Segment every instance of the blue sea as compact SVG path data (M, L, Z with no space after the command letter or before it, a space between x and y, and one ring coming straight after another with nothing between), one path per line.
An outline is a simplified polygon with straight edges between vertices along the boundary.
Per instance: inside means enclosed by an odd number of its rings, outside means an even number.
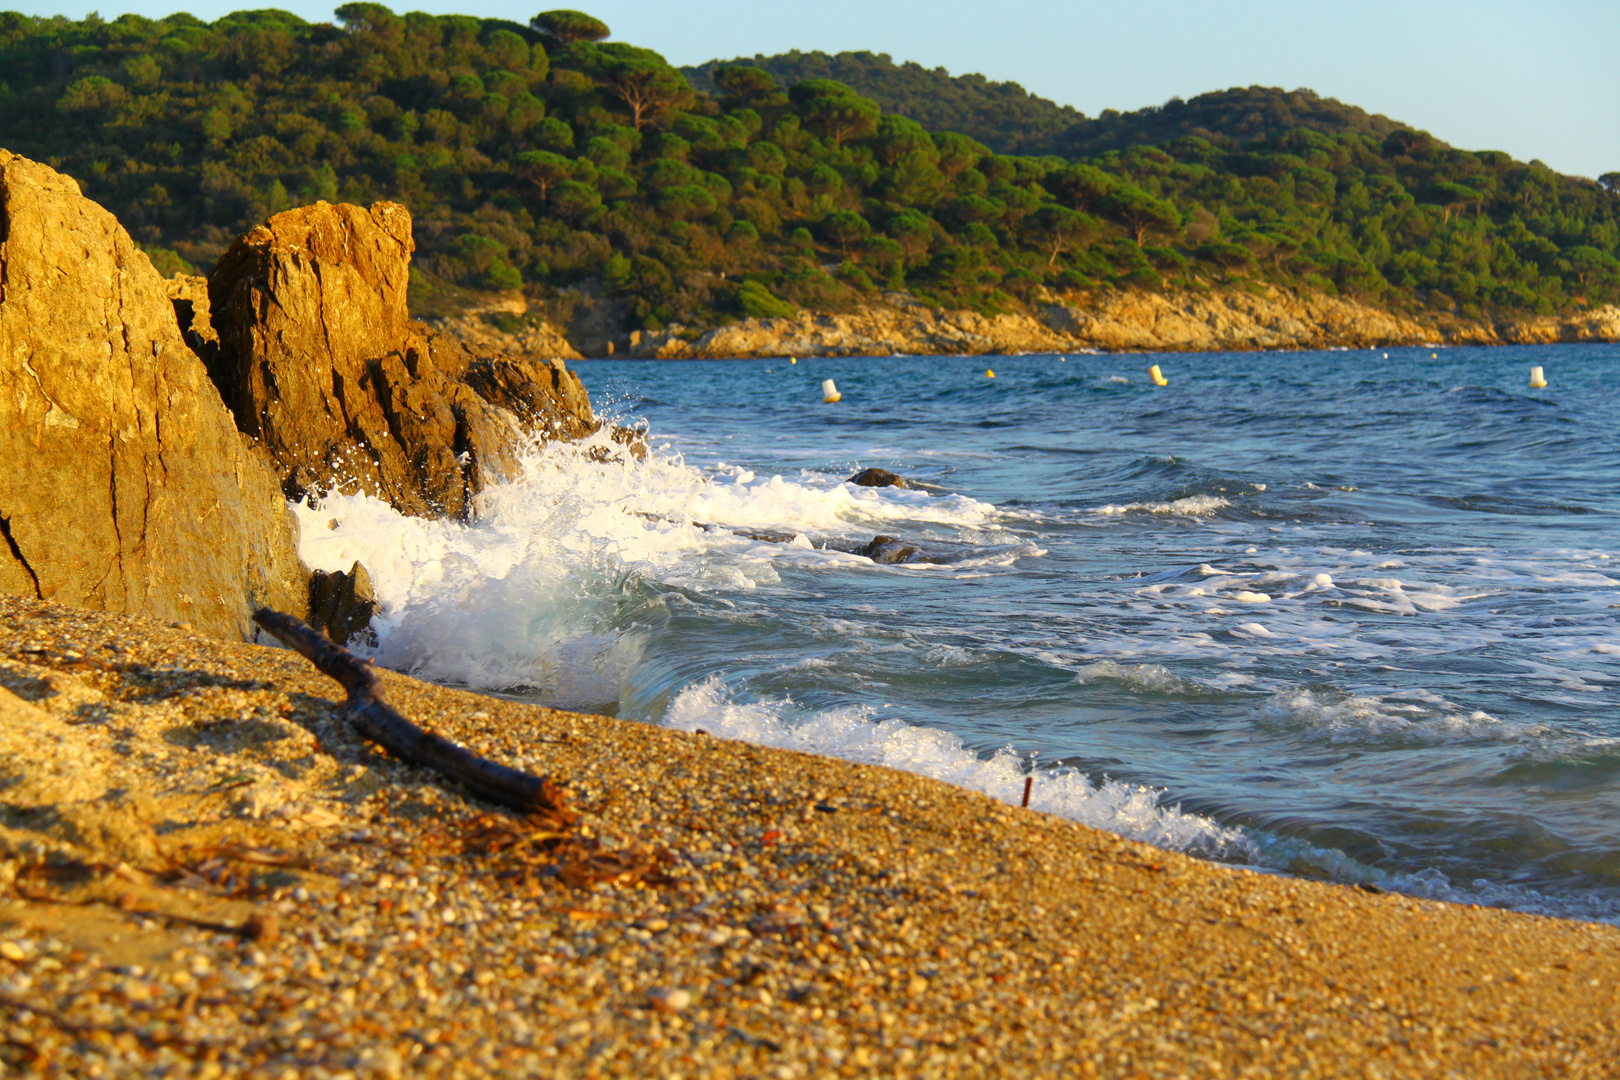
M379 585L377 662L449 684L919 772L1017 803L1031 775L1033 807L1191 855L1291 874L1576 918L1620 921L1620 346L1569 346L1202 354L875 358L694 362L577 362L599 413L645 429L649 453L639 459L611 442L536 448L520 477L487 490L468 525L403 518L375 500L343 495L298 508L306 561L333 570L363 560ZM886 564L853 551L882 534L915 552ZM852 486L845 478L869 466L903 475L908 488ZM1529 388L1531 366L1543 366L1549 386ZM843 400L823 403L826 378Z

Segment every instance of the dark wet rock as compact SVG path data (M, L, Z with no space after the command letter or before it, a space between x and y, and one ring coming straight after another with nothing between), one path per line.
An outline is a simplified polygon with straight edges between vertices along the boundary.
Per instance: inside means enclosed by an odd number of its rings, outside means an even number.
M824 549L858 555L880 564L922 563L943 564L953 561L950 555L927 551L914 544L893 536L879 535L864 544L833 538L817 544ZM728 530L735 535L762 542L784 544L792 543L801 534L780 530L750 528ZM720 527L693 523L707 531Z
M735 529L731 530L735 535L761 542L772 543L792 543L799 534L777 530L757 529Z
M360 634L365 644L376 645L375 637L368 628L378 606L371 577L362 563L356 561L349 572L313 571L309 587L309 624L319 630L323 630L332 641L340 645L347 644Z
M880 535L874 537L869 543L853 550L851 553L866 557L877 563L884 564L903 563L913 561L935 561L919 558L919 549L895 537Z
M410 213L397 203L379 202L369 208L321 203L276 215L237 240L208 277L208 295L219 340L218 385L241 430L261 441L274 460L289 498L332 490L361 491L383 499L405 514L462 517L470 511L472 497L488 483L516 472L518 454L531 436L577 438L597 429L583 386L561 359L533 362L486 354L467 342L412 320L405 306L413 241Z
M0 590L84 608L144 615L227 637L252 638L251 612L260 605L298 611L306 593L307 573L297 554L297 528L268 459L241 434L177 319L176 295L110 213L82 195L77 183L47 167L0 149Z
M877 468L867 468L848 478L846 482L865 487L893 487L906 488L910 486L905 479L889 471Z

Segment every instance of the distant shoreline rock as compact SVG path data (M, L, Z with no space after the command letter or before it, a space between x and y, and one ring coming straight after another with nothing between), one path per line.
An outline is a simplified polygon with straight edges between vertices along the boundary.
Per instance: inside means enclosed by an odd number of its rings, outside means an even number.
M1609 306L1581 316L1548 316L1489 323L1477 321L1421 322L1357 301L1268 287L1203 293L1127 291L1066 298L1039 305L1035 312L987 316L971 311L932 308L903 293L886 293L883 301L843 313L799 312L788 318L751 318L697 333L676 325L655 333L631 332L612 354L647 359L697 359L911 355L989 355L1040 352L1207 352L1446 344L1546 344L1562 342L1620 341L1620 308ZM588 355L604 355L601 342L582 342Z

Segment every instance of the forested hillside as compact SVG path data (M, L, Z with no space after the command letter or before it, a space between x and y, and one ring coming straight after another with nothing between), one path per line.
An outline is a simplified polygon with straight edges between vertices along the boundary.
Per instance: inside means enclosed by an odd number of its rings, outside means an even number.
M912 119L931 131L952 131L970 136L998 153L1042 154L1050 152L1059 138L1086 119L1078 110L1035 96L1013 82L995 82L975 74L952 76L944 68L927 69L913 62L896 64L889 55L864 52L825 53L795 51L784 54L723 61L682 69L697 90L715 93L714 72L728 66L752 66L769 72L784 89L807 79L834 79L878 103L883 111Z
M834 80L813 77L786 87L762 68L735 65L712 70L714 93L701 93L654 51L612 41L608 27L579 12L548 12L523 25L463 16L398 15L376 4L348 4L326 25L274 11L239 12L211 24L180 14L161 20L0 17L0 144L66 171L121 218L163 268L208 267L236 234L273 212L313 199L404 202L416 217L420 266L427 276L474 288L528 288L535 296L586 281L625 299L633 326L713 325L739 316L847 307L886 288L906 288L925 300L989 310L1016 308L1051 291L1172 285L1195 289L1260 281L1352 296L1398 309L1563 311L1620 298L1620 196L1602 186L1494 152L1470 153L1333 102L1266 91L1227 91L1158 110L1087 121L1071 157L1000 155L964 134L931 130Z
M713 73L726 66L747 65L768 71L784 89L807 79L834 79L877 102L883 110L915 120L931 131L952 131L970 136L998 153L1082 157L1143 145L1156 146L1184 137L1198 137L1227 148L1304 128L1334 137L1346 132L1385 136L1403 125L1304 89L1291 91L1262 87L1235 88L1128 112L1109 109L1090 120L1077 110L1031 94L1015 82L993 82L978 74L953 76L943 68L927 69L913 62L896 64L888 54L794 52L718 61L682 69L696 89L714 93Z
M1123 113L1107 109L1094 120L1082 121L1056 136L1045 149L1069 156L1086 156L1143 145L1161 145L1182 138L1201 138L1223 147L1236 148L1248 142L1275 138L1296 130L1308 130L1331 137L1354 133L1382 138L1403 127L1394 121L1303 89L1291 91L1262 87L1247 87L1204 93L1188 100L1173 99L1163 105Z

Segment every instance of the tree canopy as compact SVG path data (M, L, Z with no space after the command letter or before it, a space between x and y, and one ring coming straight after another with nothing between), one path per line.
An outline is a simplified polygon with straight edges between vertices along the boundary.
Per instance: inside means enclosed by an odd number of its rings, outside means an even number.
M61 168L118 216L162 269L208 268L234 237L268 215L312 199L404 202L416 219L419 280L551 295L588 281L621 298L634 326L711 325L739 317L847 307L884 289L905 288L926 302L1008 311L1063 291L1172 285L1193 289L1262 282L1356 297L1403 311L1553 312L1620 300L1620 182L1569 177L1499 152L1456 150L1426 134L1301 91L1233 90L1090 121L1005 85L969 79L932 114L828 70L781 78L763 61L712 66L690 79L652 50L610 40L606 25L578 11L547 11L528 23L393 11L379 4L352 3L321 24L274 10L239 12L209 23L189 16L66 19L0 13L0 126L7 148ZM950 77L872 57L871 71L898 70L925 88ZM1007 153L1018 115L1038 153ZM956 100L971 125L934 122Z
M598 42L610 36L611 32L606 24L591 16L575 10L555 10L538 14L530 20L530 25L543 35L542 40L550 47L564 46L577 42Z

